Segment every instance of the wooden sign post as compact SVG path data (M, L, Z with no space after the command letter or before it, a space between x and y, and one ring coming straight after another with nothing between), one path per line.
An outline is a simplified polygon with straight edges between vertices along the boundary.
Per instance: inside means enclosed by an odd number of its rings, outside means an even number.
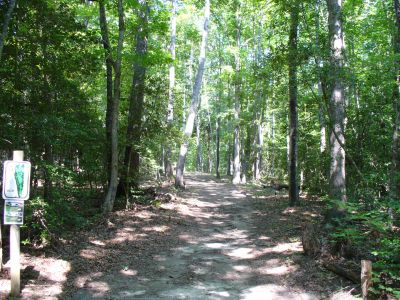
M10 226L10 258L11 264L10 268L11 278L11 296L18 297L20 294L20 226L15 224ZM23 157L24 155L23 151L13 151L13 161L23 161Z
M4 161L3 180L3 185L2 196L5 201L4 210L4 224L10 225L10 262L11 290L10 295L13 297L19 297L21 288L20 283L20 226L23 222L24 200L29 200L30 178L30 174L31 166L30 162L23 161L24 151L13 151L13 161Z

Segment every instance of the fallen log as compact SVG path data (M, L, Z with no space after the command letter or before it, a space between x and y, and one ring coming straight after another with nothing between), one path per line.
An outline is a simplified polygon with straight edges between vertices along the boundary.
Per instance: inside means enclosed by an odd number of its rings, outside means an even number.
M355 272L354 270L348 269L335 262L330 261L326 261L322 260L322 266L338 275L358 284L361 283L360 272Z

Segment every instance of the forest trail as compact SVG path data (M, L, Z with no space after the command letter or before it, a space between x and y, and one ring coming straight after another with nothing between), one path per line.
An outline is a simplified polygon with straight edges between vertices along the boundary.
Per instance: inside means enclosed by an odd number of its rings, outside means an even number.
M227 182L215 180L212 176L201 174L188 174L186 178L187 190L181 193L177 200L162 204L159 208L147 208L134 211L121 211L113 213L108 228L99 225L90 231L80 233L71 241L62 246L57 254L35 257L23 256L23 267L31 271L25 271L22 295L24 299L307 299L324 299L347 284L334 275L323 270L302 254L302 248L299 238L301 216L306 217L312 215L311 211L287 209L285 196L275 196L272 192L244 186L234 186Z

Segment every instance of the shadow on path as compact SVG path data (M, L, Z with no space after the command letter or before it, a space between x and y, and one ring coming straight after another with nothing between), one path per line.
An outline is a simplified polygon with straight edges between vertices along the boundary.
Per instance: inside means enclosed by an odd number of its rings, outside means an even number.
M286 201L253 188L236 187L228 183L214 180L211 176L199 174L186 175L187 190L183 192L179 200L164 204L159 208L134 211L121 211L113 214L110 225L106 228L99 226L89 232L80 232L76 243L67 245L61 259L65 262L64 276L57 282L60 286L59 292L43 291L41 299L103 299L322 299L341 285L338 279L316 268L315 264L302 255L301 244L298 237L300 224L296 225L294 212L285 210ZM34 295L27 284L23 296L32 300ZM328 280L336 280L337 284L328 284ZM50 273L47 280L52 280Z

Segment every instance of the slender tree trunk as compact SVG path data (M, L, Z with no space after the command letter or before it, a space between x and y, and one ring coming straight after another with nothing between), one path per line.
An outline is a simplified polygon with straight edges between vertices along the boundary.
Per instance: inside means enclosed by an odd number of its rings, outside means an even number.
M15 6L16 2L16 0L9 0L9 5L7 11L6 11L3 19L4 21L3 22L2 31L0 37L0 60L1 62L2 53L5 39L7 38L9 25Z
M201 125L201 121L199 113L196 117L196 169L199 173L200 172L203 170L203 161L202 150L201 135L201 131L200 129Z
M126 135L126 143L124 159L123 173L121 177L119 190L124 191L127 196L129 194L131 185L137 188L138 184L140 162L139 147L141 139L143 107L145 88L145 84L146 66L144 65L145 57L147 54L147 44L148 34L147 30L148 16L148 6L146 1L139 1L140 7L138 13L138 17L140 20L136 35L136 42L135 51L137 58L133 64L133 74L129 100L129 104L128 121Z
M169 68L169 92L168 111L167 120L168 128L172 130L174 115L174 100L175 78L175 61L176 55L175 51L176 39L176 18L177 4L177 0L171 0L172 6L171 20L170 21L171 31L170 52L172 61ZM166 149L165 156L165 173L168 178L172 178L173 172L171 161L171 157L172 153L171 146L169 143L165 148Z
M216 176L219 180L220 176L220 169L219 171L220 163L220 133L221 119L219 115L219 111L218 109L218 113L216 125L216 164L215 166Z
M322 84L321 77L319 74L318 79L318 94L320 101L319 113L320 131L320 153L324 153L326 150L326 129L325 118L324 105L322 99L323 99ZM317 50L316 57L316 64L319 71L318 73L321 73L321 68L320 64L321 64L320 56L319 31L320 28L319 23L319 0L315 0L315 23L316 29L315 42L315 46Z
M289 58L289 201L291 206L299 204L298 178L297 160L298 140L298 130L297 93L297 63L298 59L297 50L299 15L299 5L297 1L291 6L290 16L291 15L290 27L289 42L288 48L289 50L288 60Z
M346 201L346 189L345 166L345 149L340 145L345 145L344 129L345 113L345 103L344 74L343 68L344 64L344 44L342 18L342 0L327 0L328 8L328 23L331 48L331 86L332 88L329 106L329 114L332 127L330 137L331 166L330 169L330 198Z
M207 122L208 120L207 129L207 155L208 159L207 168L207 172L210 173L212 172L212 132L211 119L209 107L207 107Z
M239 184L241 181L241 164L240 151L241 153L240 144L240 91L241 87L240 68L240 41L241 37L240 10L240 4L238 4L236 15L236 39L237 53L235 59L235 108L234 119L235 123L234 134L234 147L233 170L233 175L232 184Z
M219 43L219 75L218 96L217 112L216 131L216 161L215 166L216 176L219 180L220 176L220 139L221 123L221 119L220 115L221 111L221 104L223 96L223 92L222 73L222 57L220 39L218 39Z
M100 25L102 37L102 41L103 47L105 51L106 73L106 91L107 97L106 120L106 134L105 157L105 169L107 172L107 182L109 186L111 179L111 164L112 159L111 155L112 151L112 147L111 143L112 137L112 118L113 96L113 65L112 52L111 45L109 39L108 27L106 17L106 13L104 3L103 1L99 1L99 13Z
M232 174L232 146L230 142L229 142L227 146L226 158L227 160L227 167L226 174L227 176L231 176Z
M393 99L394 119L393 129L392 148L392 160L390 189L391 197L394 199L400 199L400 135L400 71L400 60L398 57L400 54L400 7L399 0L394 0L394 8L396 19L396 24L397 30L394 41L395 45L394 49L395 49L396 58L395 62L396 78L395 77L396 83L394 89Z
M205 67L206 53L208 33L209 22L210 12L210 0L205 0L204 19L204 26L203 28L201 45L200 49L199 64L193 90L190 108L185 127L184 135L185 133L184 141L181 146L178 160L177 164L176 173L175 186L181 188L185 187L183 175L184 171L186 156L190 138L193 132L194 122L198 109L198 105L200 97L200 93Z
M111 124L111 173L109 186L103 205L103 211L106 215L112 211L118 186L118 127L119 107L120 97L121 75L122 50L124 38L125 30L123 6L122 0L118 0L118 26L119 30L118 41L116 52L116 58L113 62L114 74L115 74L113 82L113 101L110 114ZM108 28L107 23L104 2L99 0L100 18L100 24L102 33L103 45L108 44L108 47L104 45L107 57L111 58L111 47L108 38Z

